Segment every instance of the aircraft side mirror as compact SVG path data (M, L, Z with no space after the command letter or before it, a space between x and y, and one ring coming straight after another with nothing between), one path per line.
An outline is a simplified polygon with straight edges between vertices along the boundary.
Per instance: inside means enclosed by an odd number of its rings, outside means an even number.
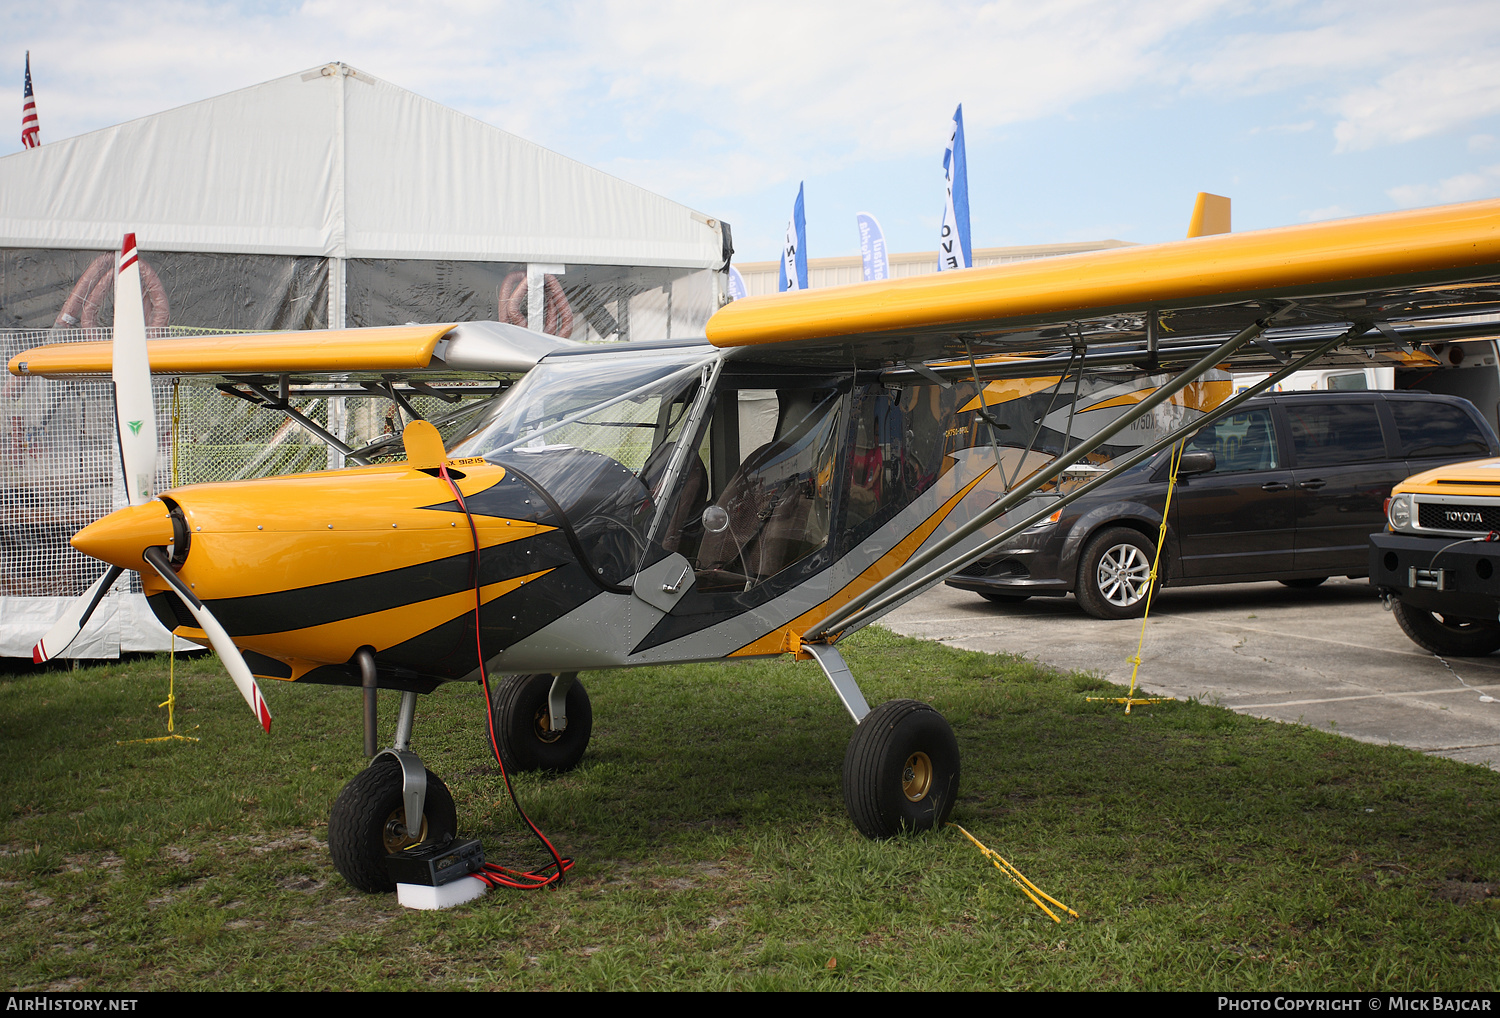
M1210 472L1216 469L1216 456L1213 450L1198 450L1183 453L1178 466L1178 475L1183 476Z
M706 531L717 534L723 532L729 525L729 514L723 507L716 505L710 505L703 511L702 522Z

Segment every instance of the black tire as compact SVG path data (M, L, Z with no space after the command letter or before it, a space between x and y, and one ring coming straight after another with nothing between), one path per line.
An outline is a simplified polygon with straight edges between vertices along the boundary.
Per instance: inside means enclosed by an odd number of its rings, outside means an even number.
M491 716L502 761L508 773L543 771L564 772L577 766L585 752L591 735L592 715L590 700L582 682L575 679L567 697L567 727L562 733L551 733L548 697L554 678L551 674L509 675L491 694Z
M1156 544L1137 531L1126 527L1111 527L1090 538L1081 557L1076 589L1076 599L1086 613L1099 619L1121 619L1142 617L1146 609L1150 570L1156 554Z
M858 726L846 752L842 776L843 794L848 814L858 830L871 839L889 838L904 830L923 831L942 825L951 813L959 790L960 760L956 738L945 718L928 704L904 699L888 701L871 711Z
M456 833L456 809L450 792L439 777L427 769L422 831L417 839L406 832L401 767L396 760L388 756L378 758L345 785L329 813L329 851L336 869L353 887L369 893L393 892L397 886L386 870L386 855L418 843L440 843L452 839Z
M1328 577L1321 577L1301 578L1280 580L1279 582L1283 585L1293 589L1310 589L1315 588L1327 581Z
M1394 599L1392 611L1399 626L1414 643L1435 654L1442 656L1471 657L1487 656L1500 648L1500 625L1493 621L1440 614L1408 606L1398 599Z
M979 595L986 600L992 603L1005 605L1014 604L1018 604L1028 600L1030 595L1018 594L1005 594L982 591L978 591Z

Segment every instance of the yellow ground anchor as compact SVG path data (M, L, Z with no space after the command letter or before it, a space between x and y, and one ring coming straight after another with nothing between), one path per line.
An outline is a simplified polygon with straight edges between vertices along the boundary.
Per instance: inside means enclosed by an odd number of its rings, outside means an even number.
M1177 477L1181 457L1186 443L1175 446L1172 454L1169 481L1155 555L1149 576L1145 610L1143 615L1140 635L1136 654L1128 660L1132 667L1130 687L1126 697L1086 697L1088 701L1124 703L1127 716L1134 705L1148 705L1173 701L1172 697L1140 698L1135 697L1138 670L1141 664L1147 622L1154 592L1157 587L1158 568L1165 543L1168 515Z
M167 729L169 734L165 736L131 740L117 740L117 745L165 742L176 740L198 742L199 738L175 734L174 708L175 704L175 635L173 633L169 661L169 695L166 701L157 706L168 708L168 722ZM194 730L201 726L194 725Z
M949 822L947 826L954 827L970 840L993 865L1013 881L1034 904L1056 923L1060 923L1060 918L1042 902L1043 898L1076 919L1080 916L1075 911L1043 892L1033 884L1011 864L997 853L990 849L959 825Z

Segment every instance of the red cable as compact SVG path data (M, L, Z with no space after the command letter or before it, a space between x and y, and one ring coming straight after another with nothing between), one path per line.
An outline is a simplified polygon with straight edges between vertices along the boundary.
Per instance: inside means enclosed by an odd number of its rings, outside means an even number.
M443 464L438 467L440 475L453 492L458 503L466 516L474 542L473 582L475 595L475 633L482 687L484 691L491 746L512 802L520 816L553 857L553 864L529 871L516 871L487 862L482 871L473 875L490 885L525 890L562 885L565 873L574 866L571 857L562 857L551 843L524 811L515 793L501 756L495 734L480 625L481 590L480 583L480 543L475 522L465 503L461 492Z

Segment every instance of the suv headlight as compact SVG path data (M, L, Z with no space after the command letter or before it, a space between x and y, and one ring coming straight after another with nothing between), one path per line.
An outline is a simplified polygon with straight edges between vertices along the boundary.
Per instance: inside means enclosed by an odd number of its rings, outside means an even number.
M1390 529L1394 531L1411 529L1412 509L1411 496L1403 494L1392 497L1389 502L1387 509L1387 518Z

